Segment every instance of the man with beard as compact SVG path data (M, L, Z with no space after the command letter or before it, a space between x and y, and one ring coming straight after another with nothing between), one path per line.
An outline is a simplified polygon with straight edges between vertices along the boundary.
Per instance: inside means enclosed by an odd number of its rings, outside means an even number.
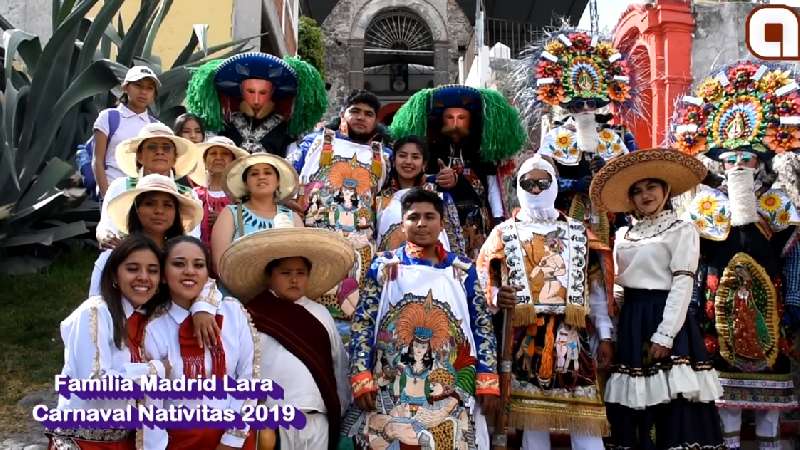
M202 118L208 130L214 131L233 140L235 144L251 153L265 152L285 157L287 147L299 136L311 129L319 120L328 105L323 81L316 69L298 58L290 57L280 59L272 55L256 52L236 55L225 60L214 60L200 67L194 74L189 84L186 103L189 111Z
M329 307L335 319L348 319L352 316L358 299L359 289L374 254L375 207L374 198L382 186L389 170L387 151L380 140L382 136L377 131L377 114L380 108L380 102L372 92L361 90L352 93L346 100L341 116L339 130L327 128L304 137L299 145L290 147L287 158L295 166L303 186L298 202L305 216L306 227L325 228L339 232L351 242L357 254L357 262L347 278L318 301ZM349 323L340 323L341 332L349 332Z
M480 89L459 85L447 85L432 89L425 89L412 96L396 114L390 127L394 138L399 138L411 135L426 136L430 151L427 173L436 174L436 183L441 191L448 192L455 202L467 243L466 250L467 256L474 258L491 226L502 221L505 215L497 172L498 163L518 153L525 139L525 133L521 126L517 112L499 92L489 89Z
M611 114L598 114L600 108L612 103L623 113L631 107L634 100L630 91L630 75L627 61L611 44L587 33L565 30L557 31L529 50L528 55L517 63L513 77L517 95L516 102L520 108L528 129L536 129L547 110L558 107L566 111L567 116L544 136L538 152L554 161L559 174L559 191L556 208L581 221L605 243L609 244L610 226L608 217L591 206L588 191L593 175L610 159L635 149L632 137L624 133L621 128L610 125Z
M797 177L789 167L773 164L800 149L800 132L797 127L799 116L794 106L797 99L799 81L787 66L767 66L743 60L724 67L699 83L678 104L672 125L674 145L683 152L703 159L710 165L722 165L724 180L717 189L704 187L698 191L688 208L687 214L697 227L701 236L700 261L694 300L705 312L699 315L704 327L706 347L713 359L725 394L718 404L726 446L731 449L739 449L742 409L755 410L756 433L760 448L779 448L779 413L798 407L787 355L791 352L792 332L800 322L800 302L797 291L800 269L798 262L797 226L800 222L797 206L783 187L787 185L784 176ZM787 173L773 173L774 167L779 167Z

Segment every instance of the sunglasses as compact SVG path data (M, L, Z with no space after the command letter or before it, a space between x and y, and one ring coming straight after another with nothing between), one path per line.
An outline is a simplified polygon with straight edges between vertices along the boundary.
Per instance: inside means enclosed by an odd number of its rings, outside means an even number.
M752 154L747 152L742 152L741 154L733 153L728 153L721 155L722 162L733 165L740 161L746 164L753 160L756 156Z
M539 191L544 191L548 189L552 184L552 180L548 179L524 179L520 181L520 186L526 191L531 192L534 187L538 187Z
M597 108L601 105L595 100L593 99L583 99L579 100L575 100L569 103L569 109L580 110L587 108Z

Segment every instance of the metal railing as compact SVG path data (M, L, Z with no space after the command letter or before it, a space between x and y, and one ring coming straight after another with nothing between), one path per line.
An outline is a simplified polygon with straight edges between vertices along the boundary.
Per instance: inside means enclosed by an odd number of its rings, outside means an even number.
M511 58L517 58L522 50L541 35L542 31L536 28L533 24L516 22L506 20L487 17L485 21L484 45L491 47L499 42L504 44L511 48Z

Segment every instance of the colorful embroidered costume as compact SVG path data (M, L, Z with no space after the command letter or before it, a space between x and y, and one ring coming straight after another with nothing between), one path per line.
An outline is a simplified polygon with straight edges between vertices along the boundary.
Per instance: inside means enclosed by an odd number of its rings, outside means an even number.
M336 319L350 319L358 299L358 288L363 285L368 265L374 254L374 238L376 210L376 196L388 173L388 158L381 143L376 141L365 144L356 143L341 132L327 129L307 136L287 157L300 175L300 183L305 187L301 193L302 201L306 205L305 218L306 227L323 228L339 232L351 242L357 254L357 262L349 276L333 290L318 300L329 308ZM349 327L347 323L342 323L342 331Z
M741 61L724 67L699 83L679 103L672 125L674 146L683 152L708 161L707 157L718 159L727 167L722 184L714 188L705 186L697 192L686 213L702 236L701 251L701 270L695 300L704 311L702 315L707 349L715 355L715 367L719 370L725 396L718 402L728 447L738 448L742 409L755 409L758 438L762 448L777 448L779 412L797 407L787 354L791 337L781 329L781 314L796 318L800 303L783 303L784 295L798 297L783 286L800 279L800 267L796 262L798 210L790 196L774 179L782 176L770 170L775 155L797 151L800 146L800 95L797 78L788 67Z
M627 59L608 41L587 33L565 29L554 32L528 51L528 56L517 63L513 77L517 95L515 99L527 128L536 129L546 111L558 107L566 109L570 115L562 122L555 122L555 127L545 133L537 152L554 160L559 173L559 195L555 206L571 217L581 221L607 245L612 231L608 217L592 206L588 197L588 188L593 176L607 161L636 149L631 136L626 135L624 130L608 123L611 116L598 114L598 109L612 102L623 116L636 109L635 92L631 85L632 70Z
M554 167L537 154L523 163L518 173L517 192L521 208L515 216L496 226L482 247L476 265L490 304L497 307L497 291L502 286L520 286L513 318L514 333L509 425L525 430L524 441L536 449L540 438L549 442L549 433L565 430L572 435L592 436L581 448L602 448L601 436L608 431L592 348L598 337L610 339L612 327L607 308L607 286L596 250L610 258L610 249L588 236L583 224L574 220L561 218L553 205L557 192L557 181ZM522 177L535 169L548 173L551 182L548 188L534 195L521 188Z
M466 243L466 256L475 257L481 243L491 228L491 219L502 219L505 215L497 169L498 164L519 152L525 140L525 135L520 123L518 114L501 93L491 89L480 89L459 85L446 85L431 89L423 89L410 98L398 111L394 117L391 127L393 137L400 138L412 135L426 137L430 154L426 173L434 174L440 171L440 161L458 174L455 186L446 189L439 186L438 190L446 192L451 196L457 208L460 222L465 234L469 236ZM462 122L457 124L449 123L445 112L456 109L462 110L465 115Z
M440 262L435 264L410 254L407 245L393 251L380 254L373 261L353 320L351 348L351 380L354 397L377 390L377 412L367 413L354 409L344 423L347 434L371 449L400 448L403 444L440 449L475 449L476 436L488 444L488 432L482 415L476 413L475 395L500 395L496 368L496 343L489 311L473 265L464 258L440 248Z
M315 68L296 57L279 58L273 55L257 52L250 52L236 55L224 60L213 60L200 67L193 75L187 88L186 101L188 111L202 118L208 129L230 138L240 147L251 153L267 152L284 157L288 146L299 136L311 129L319 121L327 106L327 99L323 80ZM250 79L265 80L271 83L268 99L274 106L267 116L261 117L248 110L243 99L242 83Z

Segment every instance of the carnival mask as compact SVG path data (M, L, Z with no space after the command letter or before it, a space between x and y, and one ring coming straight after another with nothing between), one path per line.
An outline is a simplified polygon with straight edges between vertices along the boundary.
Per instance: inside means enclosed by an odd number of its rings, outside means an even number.
M452 140L457 142L469 135L471 116L470 112L466 109L462 108L446 108L443 113L442 119L443 121L442 130L442 134L451 138Z
M274 105L272 100L273 86L270 81L261 79L247 79L242 82L241 88L243 101L240 108L243 113L248 116L260 119L266 117L272 112Z

